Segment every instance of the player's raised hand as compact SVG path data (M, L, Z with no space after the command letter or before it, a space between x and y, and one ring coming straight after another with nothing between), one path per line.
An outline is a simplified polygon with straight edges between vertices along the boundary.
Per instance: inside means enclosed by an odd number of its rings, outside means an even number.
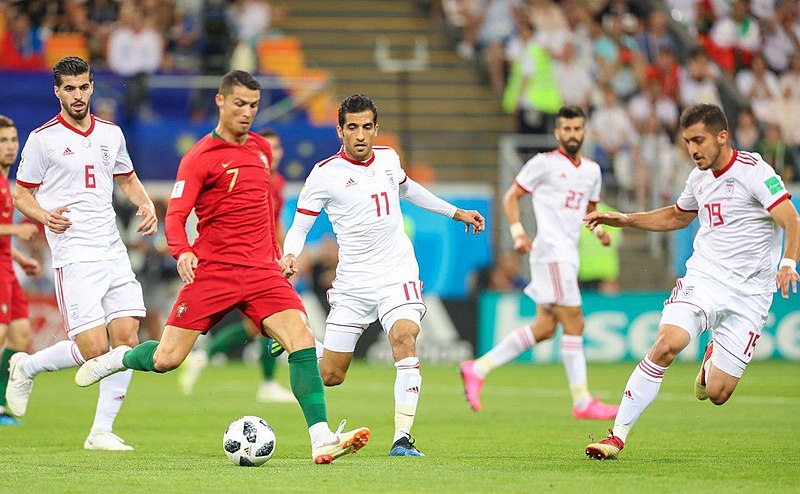
M142 220L135 230L145 236L156 234L158 222L154 206L151 201L140 206L137 211L136 216L143 216Z
M70 212L69 207L60 207L51 212L46 212L43 223L50 231L56 234L62 234L72 225L71 221L62 213Z
M516 252L520 254L524 254L529 253L532 249L532 242L530 238L525 234L521 234L514 237L513 242L513 247Z
M298 272L299 270L298 262L296 258L293 254L288 254L278 261L283 275L287 278L289 278Z
M465 224L465 232L469 233L471 225L473 230L473 234L479 234L485 229L485 219L478 211L472 210L465 210L458 208L453 218L454 220L464 222Z
M194 273L198 263L198 259L194 253L190 251L188 251L181 254L178 259L177 266L177 270L182 280L187 284L191 284L194 280L195 276Z
M31 239L33 237L38 233L38 227L31 223L22 223L17 225L16 226L16 231L15 235L21 239L26 241Z
M627 214L616 212L607 212L593 211L585 216L583 220L588 228L593 231L598 225L608 225L614 227L623 227L627 225L629 218Z
M797 284L800 280L800 276L795 269L793 269L789 266L784 266L779 269L776 280L777 285L781 292L781 294L784 299L788 299L789 295L789 288L791 284L791 292L797 294Z
M17 262L24 271L26 275L31 276L38 276L41 272L41 266L39 262L34 258L26 256L22 256L17 259Z

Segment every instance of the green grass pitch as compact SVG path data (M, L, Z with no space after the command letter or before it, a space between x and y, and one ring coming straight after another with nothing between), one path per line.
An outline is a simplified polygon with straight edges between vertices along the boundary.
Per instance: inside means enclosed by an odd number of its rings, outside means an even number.
M136 374L114 430L137 450L129 453L83 451L82 445L93 417L97 388L79 389L72 382L73 372L66 371L38 376L23 427L0 427L0 493L145 493L270 492L371 493L574 492L578 493L799 492L800 466L793 445L800 435L800 363L753 362L729 404L720 407L693 399L692 387L697 365L677 363L668 371L658 399L638 421L619 460L600 462L587 459L583 452L589 433L600 439L612 422L573 420L562 366L511 365L491 374L483 393L484 411L476 414L467 408L456 367L423 366L423 386L414 433L426 458L387 458L392 435L394 369L390 366L354 364L343 387L328 389L329 419L334 429L341 418L348 418L348 428L367 425L374 432L370 443L357 455L345 457L328 466L312 464L306 428L297 404L265 405L254 402L259 377L257 368L239 364L206 370L191 398L180 395L176 375ZM231 464L222 451L221 437L228 424L241 415L263 416L275 429L278 443L274 457L261 468L242 468ZM607 401L616 402L635 363L589 366L591 389ZM288 383L288 370L281 366L278 377Z

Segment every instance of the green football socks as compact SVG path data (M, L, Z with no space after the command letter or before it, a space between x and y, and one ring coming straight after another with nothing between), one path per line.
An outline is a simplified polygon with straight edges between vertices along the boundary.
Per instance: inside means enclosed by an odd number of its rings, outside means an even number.
M308 426L310 427L321 422L327 422L327 408L322 380L319 371L315 347L295 351L288 356L291 388L301 407Z

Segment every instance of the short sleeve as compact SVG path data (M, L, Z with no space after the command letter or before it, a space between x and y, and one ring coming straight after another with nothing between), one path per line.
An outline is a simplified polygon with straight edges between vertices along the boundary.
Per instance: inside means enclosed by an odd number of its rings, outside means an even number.
M297 203L297 211L308 215L317 216L320 212L330 200L330 196L320 167L315 167L308 176L300 192Z
M699 205L697 199L692 190L691 185L691 176L687 181L684 189L680 195L676 203L677 208L682 211L696 213L699 209Z
M602 184L602 175L598 167L595 180L590 191L590 195L589 200L591 202L598 203L600 200L600 195Z
M131 158L128 152L125 138L121 130L119 133L119 142L116 154L113 170L113 176L124 175L130 175L134 170Z
M23 149L19 166L17 171L16 178L17 183L30 188L37 187L42 183L48 164L47 154L39 137L34 131L29 136Z
M541 182L545 174L545 162L543 158L544 154L538 154L525 163L525 164L515 178L515 183L521 188L531 194Z
M791 197L790 193L786 189L784 182L771 166L760 160L758 161L755 172L755 179L748 185L752 188L752 192L757 201L768 211L782 201Z

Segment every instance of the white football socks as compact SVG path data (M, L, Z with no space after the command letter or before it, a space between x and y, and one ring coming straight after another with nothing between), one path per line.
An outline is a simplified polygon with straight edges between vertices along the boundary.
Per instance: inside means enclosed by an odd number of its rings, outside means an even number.
M507 363L516 358L524 352L535 345L536 342L533 336L530 326L525 325L515 330L502 339L499 343L486 354L475 361L473 369L479 377L484 378L494 369Z
M82 365L84 362L77 345L74 341L68 340L64 340L56 343L27 357L22 369L23 373L30 378L34 378L40 372L50 372Z
M643 412L656 398L662 382L664 374L667 369L652 362L649 358L645 357L638 365L631 375L627 383L614 424L613 433L624 442L628 433Z
M103 431L112 431L114 421L119 412L126 395L133 373L131 369L113 374L101 380L99 384L99 394L94 421L92 428L92 432Z
M414 421L421 387L421 378L419 360L417 357L407 357L396 362L396 379L394 388L395 404L395 430L393 442L405 436L410 436L410 431Z
M583 336L565 335L561 338L561 354L571 393L573 402L573 406L579 410L583 410L588 406L592 399L588 389L587 370L583 344Z

